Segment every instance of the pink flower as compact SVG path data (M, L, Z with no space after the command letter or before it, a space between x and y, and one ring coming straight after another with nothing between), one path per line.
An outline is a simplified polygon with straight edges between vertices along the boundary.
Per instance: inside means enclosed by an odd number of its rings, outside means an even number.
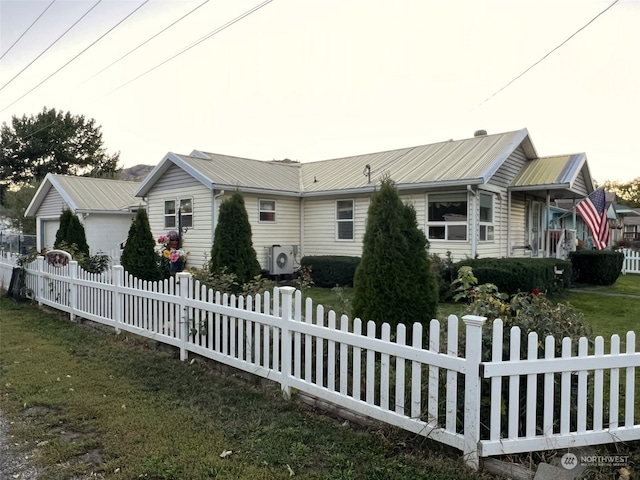
M160 235L157 240L157 241L159 244L163 244L167 242L168 240L168 236L166 235Z
M540 290L538 288L534 288L532 291L532 293L535 297L536 296L540 294Z
M173 263L177 262L180 258L180 254L176 251L175 250L171 252L169 256L170 261Z

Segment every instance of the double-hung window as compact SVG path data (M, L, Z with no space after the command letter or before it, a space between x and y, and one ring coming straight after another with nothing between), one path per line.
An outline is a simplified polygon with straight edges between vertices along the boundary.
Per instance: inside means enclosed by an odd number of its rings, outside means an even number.
M494 227L493 223L494 219L494 199L493 195L480 193L479 196L479 241L494 241Z
M178 228L178 223L177 216L179 211L181 218L181 226L189 228L193 227L193 198L183 198L175 200L164 200L164 228Z
M468 204L466 191L462 193L434 194L428 194L428 239L433 240L462 241L467 241L468 219Z
M271 200L259 199L259 222L264 223L276 223L276 200Z
M354 240L354 200L338 200L336 203L336 238L339 240Z

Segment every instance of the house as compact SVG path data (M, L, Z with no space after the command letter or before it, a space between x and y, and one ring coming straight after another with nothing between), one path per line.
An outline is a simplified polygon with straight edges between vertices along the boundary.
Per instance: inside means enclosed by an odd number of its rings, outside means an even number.
M87 177L48 174L36 192L25 213L29 217L36 217L37 249L52 249L59 226L59 218L63 210L69 209L77 215L84 227L91 255L100 251L106 253L119 252L119 246L126 238L136 211L144 202L133 195L140 183Z
M453 258L476 257L550 256L554 240L547 226L552 202L558 199L580 200L595 190L584 153L541 158L536 153L527 129L490 135L481 130L470 138L356 156L304 163L285 161L261 161L195 150L188 155L169 152L138 187L134 196L146 199L151 228L155 236L177 228L176 214L181 211L184 248L190 252L189 265L198 267L204 264L211 248L220 203L236 189L243 194L252 229L254 247L263 268L274 271L274 246L287 246L287 253L298 259L307 255L360 255L365 231L369 201L382 175L388 175L394 181L403 200L415 206L418 223L430 240L430 252L444 255L450 251Z

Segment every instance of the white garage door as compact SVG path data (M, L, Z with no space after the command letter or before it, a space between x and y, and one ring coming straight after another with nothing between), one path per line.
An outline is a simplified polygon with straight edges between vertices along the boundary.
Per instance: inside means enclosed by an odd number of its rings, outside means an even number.
M47 220L43 221L42 230L43 235L42 246L48 249L52 249L55 241L57 231L59 227L59 220Z

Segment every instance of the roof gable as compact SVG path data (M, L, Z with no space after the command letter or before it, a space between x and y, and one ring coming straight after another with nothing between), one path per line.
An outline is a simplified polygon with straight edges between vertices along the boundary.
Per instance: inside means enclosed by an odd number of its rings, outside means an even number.
M87 177L48 174L36 192L25 213L26 216L34 216L51 189L54 188L73 212L80 213L100 212L104 213L129 212L132 207L137 206L140 202L133 194L140 182L115 180Z

